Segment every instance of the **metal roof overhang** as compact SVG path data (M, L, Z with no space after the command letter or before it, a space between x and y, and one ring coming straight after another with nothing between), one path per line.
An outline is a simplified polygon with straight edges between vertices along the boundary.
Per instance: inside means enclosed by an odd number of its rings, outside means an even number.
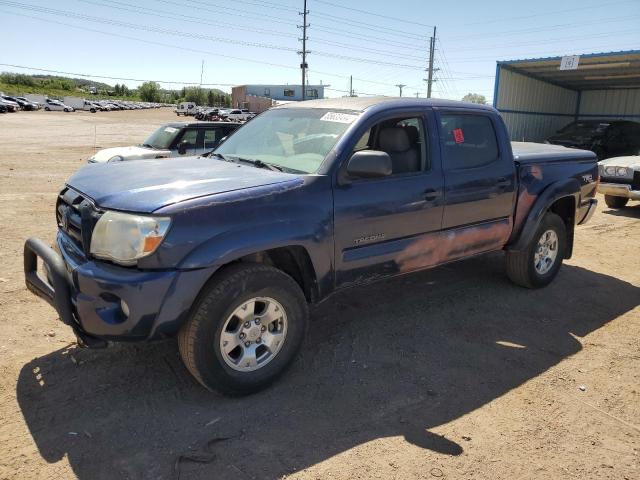
M504 61L497 61L499 67L565 88L577 91L634 88L640 88L640 50L625 51L579 55L578 69L570 70L560 70L561 57L554 57Z

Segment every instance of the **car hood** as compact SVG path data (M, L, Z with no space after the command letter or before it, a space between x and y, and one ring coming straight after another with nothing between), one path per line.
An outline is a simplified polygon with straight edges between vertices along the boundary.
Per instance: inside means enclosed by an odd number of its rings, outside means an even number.
M288 182L301 183L300 176L292 174L258 168L250 165L233 163L206 157L183 157L172 159L90 164L82 168L67 181L67 185L89 197L101 208L146 213L150 213L163 207L194 198L214 195L232 191Z
M625 167L640 171L640 156L636 155L632 156L615 157L603 160L597 163L603 166L614 166Z
M115 156L120 156L125 160L153 159L163 157L171 156L171 151L167 150L159 150L137 146L128 146L126 147L117 147L104 149L97 152L89 159L90 162L101 163L106 162Z

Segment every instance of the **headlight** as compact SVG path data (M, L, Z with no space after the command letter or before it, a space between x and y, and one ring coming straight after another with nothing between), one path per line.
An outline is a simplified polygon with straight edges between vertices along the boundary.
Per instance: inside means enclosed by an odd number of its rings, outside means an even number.
M616 167L614 166L606 166L604 169L605 175L610 176L615 176L616 174Z
M157 217L128 214L112 211L108 211L100 217L94 228L91 241L90 252L97 258L106 259L125 266L135 265L137 260L153 253L160 244L167 233L170 223L170 217Z
M624 167L617 167L616 171L616 175L619 176L627 176L627 169Z
M111 157L108 161L109 163L114 162L118 162L123 161L123 157L118 155L117 155L113 157Z

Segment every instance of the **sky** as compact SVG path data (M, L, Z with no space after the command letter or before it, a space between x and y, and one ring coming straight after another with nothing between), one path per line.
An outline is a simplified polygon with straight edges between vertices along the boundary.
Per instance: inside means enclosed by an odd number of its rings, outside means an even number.
M348 93L351 75L356 95L399 95L398 85L403 83L403 95L426 97L426 71L433 28L437 26L436 37L434 97L457 99L472 91L492 100L496 60L503 60L640 49L640 0L535 0L453 0L448 2L424 0L308 0L308 82L326 85L325 96L342 96ZM0 15L4 20L0 35L0 72L47 73L36 69L109 77L95 80L111 84L124 83L133 88L145 80L156 80L166 89L199 84L214 87L230 92L232 84L300 84L300 55L303 0L84 0L17 0L0 0Z

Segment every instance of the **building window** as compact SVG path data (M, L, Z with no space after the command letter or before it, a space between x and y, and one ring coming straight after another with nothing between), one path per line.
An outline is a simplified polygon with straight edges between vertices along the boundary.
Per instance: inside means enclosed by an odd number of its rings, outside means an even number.
M316 89L308 89L306 95L309 98L313 98L317 99L318 97L318 90Z
M285 89L284 92L284 96L287 97L294 97L295 95L295 94L294 90L290 89Z
M264 88L264 96L266 97L270 97L270 88Z

